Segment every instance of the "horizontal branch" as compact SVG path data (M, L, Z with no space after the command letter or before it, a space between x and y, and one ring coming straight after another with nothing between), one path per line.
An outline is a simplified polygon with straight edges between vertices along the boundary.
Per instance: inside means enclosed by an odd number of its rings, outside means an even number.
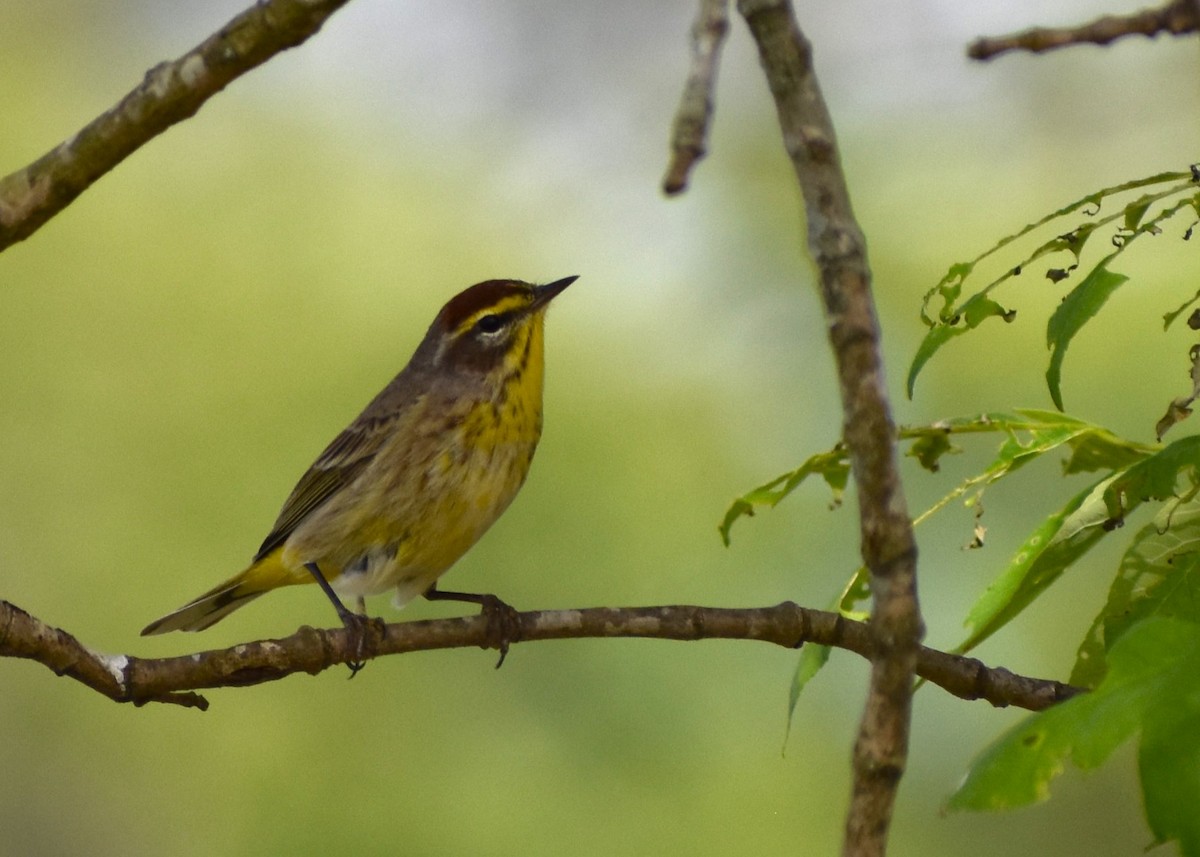
M195 114L206 101L234 80L282 51L298 45L317 32L329 17L348 0L262 0L224 25L219 31L177 60L161 63L148 71L143 80L116 105L30 165L0 180L0 251L28 237L96 181L141 146L171 126Z
M7 601L0 601L0 656L32 659L119 702L165 702L206 709L209 703L196 689L251 685L280 679L295 673L316 674L328 668L360 659L343 628L325 630L303 627L290 637L249 643L177 657L151 659L94 652L68 633L46 624ZM830 612L808 609L786 602L772 607L738 609L683 606L536 611L520 613L519 642L580 638L631 637L679 640L724 639L757 640L794 649L805 642L846 649L869 659L874 637L867 625ZM1019 676L1001 668L989 668L978 660L922 647L918 655L917 674L963 700L983 699L998 707L1010 705L1039 711L1082 691L1059 682ZM488 647L488 626L484 616L372 625L369 657L460 647Z
M1166 32L1176 35L1188 34L1197 31L1197 12L1195 0L1174 0L1162 6L1121 16L1107 15L1078 26L1057 28L1035 27L1021 32L994 37L982 37L971 43L967 52L971 59L986 61L1011 50L1022 50L1034 53L1039 53L1079 44L1106 45L1120 38L1138 34L1150 37Z

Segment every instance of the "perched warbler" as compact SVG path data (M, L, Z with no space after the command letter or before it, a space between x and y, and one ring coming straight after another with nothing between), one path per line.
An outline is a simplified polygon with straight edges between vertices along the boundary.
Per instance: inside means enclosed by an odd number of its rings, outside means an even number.
M512 610L493 596L439 591L435 582L474 544L508 507L526 478L542 428L544 314L551 300L578 278L572 276L540 287L513 280L490 280L468 288L444 305L407 365L326 448L297 483L249 568L146 627L141 634L203 630L267 591L283 586L316 582L324 590L348 629L361 628L362 617L348 611L337 595L361 598L394 588L397 607L422 594L431 599L459 600Z

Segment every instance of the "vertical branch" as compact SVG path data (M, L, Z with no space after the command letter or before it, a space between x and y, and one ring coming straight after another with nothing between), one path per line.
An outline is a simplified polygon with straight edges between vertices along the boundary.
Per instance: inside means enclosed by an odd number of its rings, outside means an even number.
M913 678L922 627L916 589L916 546L899 479L894 429L882 373L879 329L871 293L865 239L854 218L838 155L834 131L813 67L811 46L800 30L789 0L739 0L738 8L752 32L776 106L785 145L802 190L808 226L808 245L819 272L821 294L837 368L844 418L843 435L850 454L859 503L863 561L870 570L874 602L871 624L874 635L870 688L854 752L854 781L843 852L847 855L883 855L896 792L906 764Z
M663 184L663 191L670 196L684 191L692 168L706 154L706 145L713 108L717 69L721 50L728 30L727 0L700 0L699 12L691 30L692 61L679 108L674 119L671 139L672 155Z

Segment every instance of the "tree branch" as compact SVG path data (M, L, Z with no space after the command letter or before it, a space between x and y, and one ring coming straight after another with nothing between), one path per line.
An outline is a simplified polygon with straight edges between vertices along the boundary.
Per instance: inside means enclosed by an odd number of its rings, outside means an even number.
M28 237L134 151L171 126L195 114L206 101L239 76L312 36L348 0L264 0L230 20L221 30L175 61L161 63L148 71L143 81L116 105L30 165L0 180L0 251Z
M916 591L916 546L900 483L893 423L882 374L879 327L872 298L865 240L855 219L840 164L833 125L813 68L811 46L800 30L790 0L739 0L739 9L753 34L776 106L784 141L804 198L810 252L817 266L830 340L835 355L843 410L843 437L849 452L859 505L862 555L870 574L874 601L870 626L878 644L871 653L872 673L866 706L854 752L854 782L843 849L845 855L884 855L897 787L906 765L913 680L923 629Z
M1152 37L1164 32L1179 35L1197 31L1197 12L1195 0L1174 0L1161 7L1142 10L1127 16L1104 16L1079 26L1062 28L1032 28L1021 32L994 37L981 37L969 45L967 52L970 58L984 62L1009 51L1018 50L1040 53L1079 44L1106 45L1119 38L1136 34Z
M721 51L728 31L727 0L700 0L699 12L690 32L692 63L672 129L671 145L672 153L662 187L666 195L675 195L685 190L691 170L706 153L706 146L713 109L717 70Z
M118 702L162 702L207 709L208 701L192 691L205 688L243 686L278 680L301 671L312 675L359 658L342 627L326 630L303 627L287 638L254 642L182 656L153 659L96 653L66 632L46 624L7 601L0 601L0 656L26 658L45 665L58 675L68 676ZM836 613L808 609L787 602L771 607L738 609L683 606L536 611L520 614L519 642L583 638L630 637L678 640L731 639L762 641L793 649L806 642L846 649L871 658L875 635L866 623L849 620ZM990 668L975 659L921 647L917 659L917 674L963 700L986 700L996 707L1014 706L1038 711L1084 691L1059 682L1019 676L1001 668ZM420 651L488 645L487 620L481 616L374 625L370 658Z

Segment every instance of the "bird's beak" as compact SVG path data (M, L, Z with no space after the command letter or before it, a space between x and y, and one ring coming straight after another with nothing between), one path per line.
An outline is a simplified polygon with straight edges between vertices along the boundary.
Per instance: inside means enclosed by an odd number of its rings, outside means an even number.
M561 279L546 285L534 287L534 300L528 309L535 311L542 308L577 279L578 275Z

